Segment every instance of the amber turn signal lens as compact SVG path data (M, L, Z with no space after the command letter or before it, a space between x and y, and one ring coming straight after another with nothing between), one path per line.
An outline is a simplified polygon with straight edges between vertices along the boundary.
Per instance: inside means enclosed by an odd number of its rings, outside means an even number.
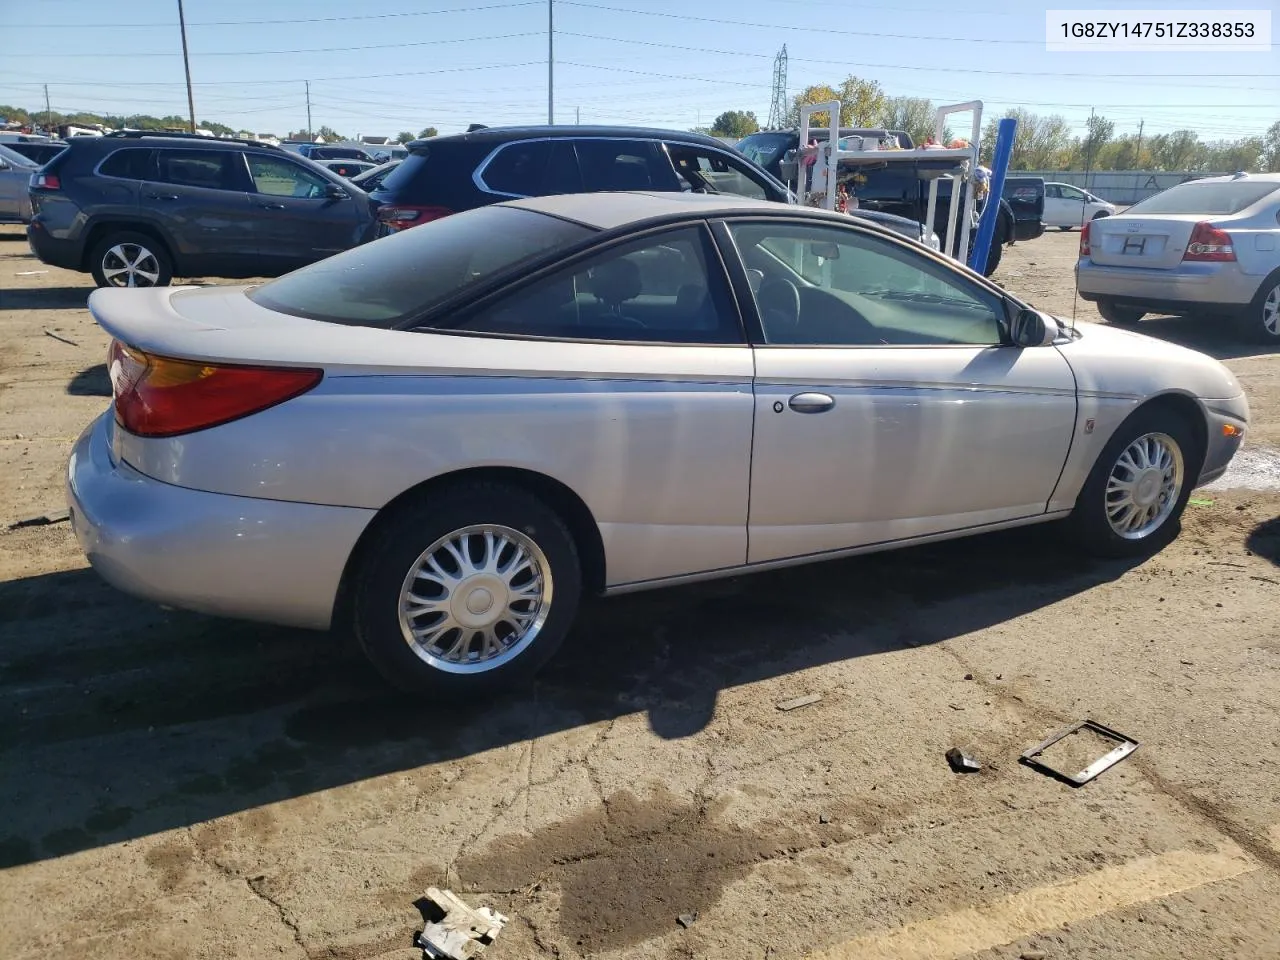
M1243 435L1243 429L1233 424L1227 423L1222 424L1222 432L1225 437L1238 437Z

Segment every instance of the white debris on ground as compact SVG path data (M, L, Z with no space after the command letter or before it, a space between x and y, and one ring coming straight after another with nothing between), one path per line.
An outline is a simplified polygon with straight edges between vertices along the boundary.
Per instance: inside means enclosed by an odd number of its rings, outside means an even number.
M417 946L423 949L426 960L468 960L480 954L498 935L508 921L507 917L484 906L474 910L450 891L431 887L426 892L426 898L443 915L439 920L427 923L417 939Z
M1224 475L1204 488L1213 490L1240 489L1273 491L1280 490L1280 450L1266 445L1250 445L1246 444L1233 459Z

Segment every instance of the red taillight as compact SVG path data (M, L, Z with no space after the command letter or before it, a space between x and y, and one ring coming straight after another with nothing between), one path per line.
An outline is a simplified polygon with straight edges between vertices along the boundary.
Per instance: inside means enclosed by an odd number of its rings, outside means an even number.
M109 350L108 362L117 423L125 430L143 437L168 437L212 427L267 409L312 389L322 379L323 371L316 369L218 364L156 356L113 341Z
M402 230L451 215L454 211L448 208L436 206L387 205L379 208L377 214L378 221L392 231Z
M29 182L30 189L51 190L60 190L60 178L56 174L50 173L36 172L31 175Z
M1091 256L1090 235L1091 222L1085 222L1082 226L1079 245L1079 257L1083 258Z
M1183 258L1184 261L1207 262L1232 262L1236 261L1232 240L1229 234L1207 222L1199 222L1194 227Z

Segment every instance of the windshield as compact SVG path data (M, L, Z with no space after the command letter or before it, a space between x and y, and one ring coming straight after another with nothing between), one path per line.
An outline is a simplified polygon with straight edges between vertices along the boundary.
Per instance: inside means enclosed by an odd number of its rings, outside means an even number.
M734 148L761 167L767 168L780 158L793 144L795 135L780 133L760 133L751 135L738 142Z
M418 315L476 282L487 279L531 259L565 247L592 235L592 229L535 212L493 205L454 215L343 252L252 289L246 295L258 305L278 312L325 322L387 328Z
M1194 181L1177 185L1144 200L1129 208L1125 213L1142 214L1160 214L1229 215L1237 213L1280 189L1280 183L1264 181L1239 180L1235 181Z
M0 143L0 157L7 161L12 167L33 168L39 166L28 158L5 146Z

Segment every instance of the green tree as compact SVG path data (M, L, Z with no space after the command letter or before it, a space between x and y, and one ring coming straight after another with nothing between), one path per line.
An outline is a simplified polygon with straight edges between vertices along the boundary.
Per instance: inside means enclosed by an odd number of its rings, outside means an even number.
M1276 121L1268 128L1264 136L1262 163L1262 169L1267 172L1280 172L1280 121Z
M320 128L317 132L317 136L324 139L327 142L340 141L348 139L329 126L325 125Z
M894 97L888 99L875 125L891 130L906 132L917 145L923 143L935 134L935 108L930 99L910 97ZM944 130L944 139L949 140L948 132Z
M793 99L788 115L789 125L799 125L799 111L802 106L838 99L841 103L840 126L874 127L883 114L889 100L877 82L858 79L850 74L838 88L823 84L809 86ZM810 117L810 127L829 126L830 120L827 112L819 112Z
M425 139L437 136L438 134L437 128L433 126L428 126L421 130L418 135L418 139Z
M408 143L415 139L415 138L411 131L402 131L397 134L397 139L399 143L404 144Z
M728 110L716 117L710 129L710 135L718 137L728 137L739 139L759 131L759 122L754 112L746 111Z
M1168 134L1162 134L1151 137L1151 152L1155 168L1164 171L1177 171L1194 170L1201 144L1195 130L1178 130Z

